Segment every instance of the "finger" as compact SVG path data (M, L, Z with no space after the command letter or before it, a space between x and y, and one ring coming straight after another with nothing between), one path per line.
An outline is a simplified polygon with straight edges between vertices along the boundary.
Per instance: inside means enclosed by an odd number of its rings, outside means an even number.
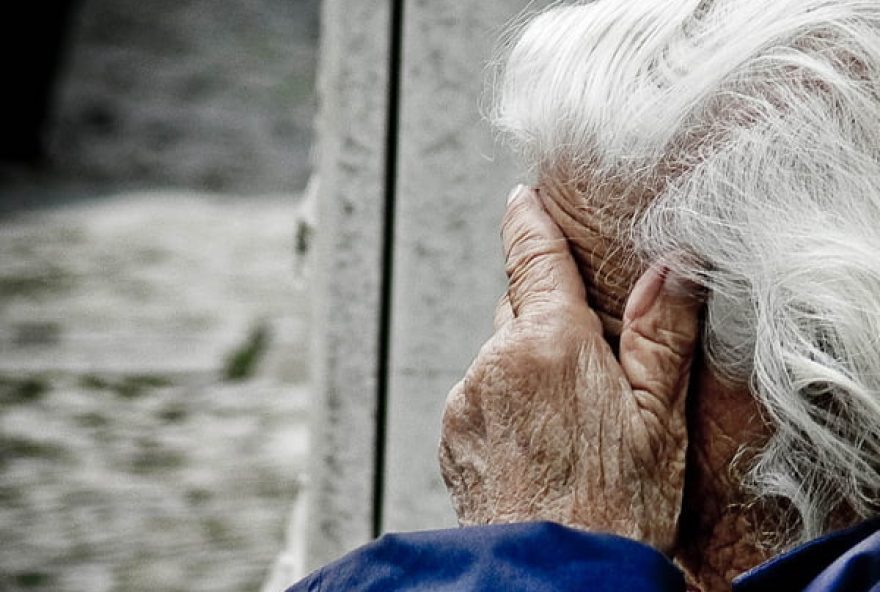
M635 285L625 308L620 343L620 363L634 391L651 396L640 399L647 405L657 405L652 411L660 417L673 406L683 402L694 352L698 340L702 302L696 289L664 268L655 266L646 271Z
M478 451L486 437L486 427L485 418L479 401L478 392L467 388L467 377L455 385L449 393L447 397L441 421L440 456L444 473L451 470L462 462L460 451L465 450ZM472 458L469 462L480 464L483 453Z
M509 323L515 318L510 302L508 294L505 293L497 305L495 310L493 326L495 331L497 331Z
M585 289L566 240L561 231L545 211L534 190L520 185L511 195L502 226L502 237L506 262L506 270L509 280L508 294L513 314L518 317L531 312L545 312L561 306L577 305L585 306L586 300Z
M468 462L468 452L475 447L479 451L480 437L474 438L473 432L465 427L469 422L466 418L474 414L467 411L468 401L464 391L463 381L454 387L448 396L443 416L441 434L438 450L438 457L441 475L451 496L456 513L460 519L468 514L468 508L464 502L467 498L467 484L479 482L479 468L472 462Z

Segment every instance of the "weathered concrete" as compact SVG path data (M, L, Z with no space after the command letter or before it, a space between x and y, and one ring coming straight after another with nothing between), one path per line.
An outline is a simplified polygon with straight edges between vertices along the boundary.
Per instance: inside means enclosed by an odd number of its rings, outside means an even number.
M480 109L487 65L506 24L526 7L543 4L524 0L405 0L404 7L401 83L393 250L387 426L384 443L386 455L381 496L382 530L412 530L455 524L437 466L436 449L445 394L461 376L491 330L492 309L504 286L498 231L505 195L518 179L514 165L502 146L497 145ZM376 433L377 373L382 367L378 342L383 271L380 259L383 229L381 194L384 132L389 92L390 0L353 4L327 0L324 9L320 134L322 188L318 269L327 284L319 289L317 377L321 416L312 440L315 446L311 512L310 564L326 562L369 538Z
M438 469L436 456L440 419L446 393L461 377L491 330L492 311L505 286L498 229L506 195L518 178L508 153L493 141L493 135L479 109L487 76L486 67L508 22L525 8L526 1L410 0L405 4L402 103L395 245L393 331L383 528L387 530L407 530L454 525L454 518Z
M386 0L325 0L323 8L319 91L321 98L318 123L320 191L316 261L317 276L315 318L316 335L314 370L316 395L313 437L309 546L307 563L312 566L325 563L372 537L374 454L376 446L376 406L382 274L381 256L384 232L384 177L389 68L390 1Z

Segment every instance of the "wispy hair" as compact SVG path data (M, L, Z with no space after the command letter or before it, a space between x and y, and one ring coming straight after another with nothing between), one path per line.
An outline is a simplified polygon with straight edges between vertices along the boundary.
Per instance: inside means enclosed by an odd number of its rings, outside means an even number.
M565 173L592 179L591 184L651 188L650 195L620 238L646 261L661 260L710 291L704 343L709 361L726 376L749 383L774 431L752 465L747 480L761 499L783 499L796 513L800 539L811 538L829 529L829 517L844 508L863 518L877 513L880 488L880 2L867 0L601 0L557 6L537 16L517 32L499 78L495 120L539 176Z

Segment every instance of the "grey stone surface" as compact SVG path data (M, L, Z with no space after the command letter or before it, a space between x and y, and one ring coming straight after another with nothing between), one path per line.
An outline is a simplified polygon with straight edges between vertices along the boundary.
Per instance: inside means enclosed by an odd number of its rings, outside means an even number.
M406 0L405 5L395 215L388 405L381 530L411 530L453 525L454 519L438 470L436 450L445 395L461 376L490 332L493 307L505 287L498 231L506 194L518 180L516 168L483 119L480 108L487 75L486 68L508 23L525 9L547 4L522 0ZM389 2L346 3L341 0L325 0L322 46L319 134L321 179L318 258L316 266L325 285L318 287L317 340L318 419L313 430L314 458L309 540L311 565L327 562L371 537L377 382L381 269L380 258L383 231L382 206L385 118L388 93Z
M294 197L232 199L184 192L141 192L0 217L0 381L0 590L12 592L210 591L231 592L258 590L282 541L285 517L304 477L308 456L308 289L295 281L292 272L293 235L300 208ZM228 377L230 360L246 350L252 351L250 376ZM265 327L267 337L260 353L248 345L255 327Z
M452 525L455 520L436 464L440 419L447 391L460 379L484 340L491 334L492 311L505 286L498 230L506 195L519 179L507 151L496 142L479 109L487 77L486 67L508 22L526 7L526 0L475 1L449 0L409 0L405 5L404 52L397 219L395 242L393 332L383 527L387 530L409 530Z
M324 564L372 537L376 399L380 321L381 253L383 239L385 144L387 119L390 6L388 0L325 0L322 10L321 70L319 75L318 172L320 178L318 227L315 268L322 271L317 278L314 319L316 330L314 367L316 393L310 495L308 565Z

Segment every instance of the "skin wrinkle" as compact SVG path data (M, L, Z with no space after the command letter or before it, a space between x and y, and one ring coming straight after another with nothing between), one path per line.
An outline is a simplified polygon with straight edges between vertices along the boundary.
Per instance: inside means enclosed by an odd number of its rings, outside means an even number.
M604 408L600 406L599 411L599 417L595 420L598 427L598 433L595 439L598 448L596 457L598 464L597 470L598 476L597 491L605 491L608 487L606 476L605 463L604 458L607 451L619 450L619 448L606 446L604 430L605 422L603 420ZM588 355L586 376L594 375L603 376L601 369L591 367L594 363L598 364L597 358Z
M740 485L718 475L726 475L731 462L743 444L753 442L765 434L767 429L754 410L756 404L745 386L725 390L725 397L714 398L706 393L720 390L720 382L712 376L700 379L704 389L695 415L690 420L688 430L692 433L691 456L697 464L689 479L684 496L684 511L685 515L701 516L693 530L681 533L684 539L674 557L687 574L692 585L703 590L726 589L733 577L762 562L767 558L766 550L761 550L755 524L742 519L739 511L749 498ZM597 227L596 223L575 218L575 214L588 215L597 210L572 205L583 202L583 194L572 194L570 185L550 182L546 176L542 180L542 197L548 211L569 238L579 236L582 228L586 228L586 238ZM632 288L638 275L638 267L632 266L607 272L624 278L617 283ZM614 333L622 325L615 322L623 313L623 307L618 307L612 311L617 318L601 317L607 333ZM583 266L597 257L576 256L575 259L586 282L596 274ZM761 427L749 430L739 429L737 417L751 418L745 423L757 422ZM575 254L589 247L586 239L572 240ZM732 545L739 540L737 557L723 551ZM604 238L604 243L620 241L619 235ZM632 329L643 340L642 329L637 323ZM677 342L673 337L662 340L664 346ZM588 284L588 292L592 299L597 289ZM604 302L626 301L618 295ZM650 412L656 411L650 404L642 407ZM697 370L703 375L709 373L704 366ZM615 228L621 225L606 224L599 227ZM685 462L682 458L680 471L683 477ZM593 194L592 201L598 201L600 196ZM620 264L621 259L608 265Z
M622 247L623 243L620 239L620 220L632 217L638 208L627 200L618 200L613 207L595 200L587 202L582 196L591 194L588 187L573 187L571 183L561 183L557 173L549 172L542 175L539 184L539 192L548 213L560 227L571 245L571 249L587 288L589 301L599 315L607 336L618 337L622 329L620 320L622 316L627 297L638 277L644 270L631 253ZM608 220L619 221L609 225Z
M756 403L745 388L723 383L710 373L703 371L703 362L698 362L699 379L694 392L713 395L691 397L690 416L691 448L689 452L687 487L685 491L681 544L674 560L685 572L692 585L703 590L725 589L732 578L769 558L767 549L762 546L758 526L764 520L759 516L742 510L750 505L750 497L732 473L731 463L742 447L743 442L760 442L767 434L767 429L760 417Z

